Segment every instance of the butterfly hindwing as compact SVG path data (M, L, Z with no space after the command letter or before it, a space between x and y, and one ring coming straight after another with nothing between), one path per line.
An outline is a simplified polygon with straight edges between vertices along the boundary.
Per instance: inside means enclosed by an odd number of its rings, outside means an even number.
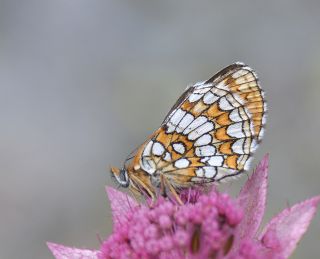
M256 75L252 69L241 63L236 63L224 69L208 80L194 85L188 88L173 107L158 130L154 133L152 138L144 144L138 160L142 169L151 175L161 173L165 175L173 186L188 186L200 182L212 182L236 175L243 171L248 169L250 157L255 150L262 135L263 126L265 122L265 100Z

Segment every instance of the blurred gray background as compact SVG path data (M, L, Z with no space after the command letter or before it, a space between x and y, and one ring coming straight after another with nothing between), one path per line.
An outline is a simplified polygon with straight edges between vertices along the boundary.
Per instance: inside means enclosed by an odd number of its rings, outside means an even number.
M320 193L319 147L320 107L320 2L296 0L246 1L175 1L59 0L52 1L38 0L20 1L12 0L0 0L0 201L0 258L53 258L44 242L50 241L71 246L99 248L98 233L102 238L111 233L110 209L104 190L104 185L114 185L107 170L110 165L121 165L125 156L159 126L169 109L188 84L207 79L223 67L236 61L246 62L257 71L268 100L269 112L265 138L255 157L254 165L269 151L271 160L268 205L265 221L288 205ZM292 258L317 258L320 252L320 218L320 212ZM243 176L240 181L231 183L226 187L237 192L247 177Z

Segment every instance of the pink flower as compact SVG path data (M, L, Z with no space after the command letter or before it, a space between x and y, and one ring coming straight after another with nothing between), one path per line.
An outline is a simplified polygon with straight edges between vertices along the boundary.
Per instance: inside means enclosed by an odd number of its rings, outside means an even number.
M196 258L207 258L215 254L217 255L224 254L229 252L228 244L233 237L236 227L240 222L242 218L242 211L237 205L229 196L212 191L208 194L203 194L196 190L190 190L180 198L185 199L185 205L179 206L168 200L161 198L151 207L141 206L138 205L128 210L124 219L118 218L115 224L116 231L102 244L100 258ZM120 195L114 190L108 187L107 191L109 196ZM194 203L187 200L194 200L197 197Z
M72 248L61 245L56 244L48 242L47 244L49 248L53 254L55 258L60 259L97 259L97 258L99 251L88 250L84 249Z
M187 190L180 195L185 204L180 206L171 201L161 198L151 206L141 205L128 196L112 188L107 187L107 193L111 203L114 227L113 232L103 243L99 251L81 250L48 243L49 248L57 259L68 258L94 258L98 259L113 258L224 258L232 259L237 258L288 258L307 229L316 211L320 196L307 200L283 211L271 220L261 232L257 232L263 217L266 203L268 164L268 155L260 163L255 171L242 189L237 199L232 199L226 194L222 194L213 189L208 193L193 189Z

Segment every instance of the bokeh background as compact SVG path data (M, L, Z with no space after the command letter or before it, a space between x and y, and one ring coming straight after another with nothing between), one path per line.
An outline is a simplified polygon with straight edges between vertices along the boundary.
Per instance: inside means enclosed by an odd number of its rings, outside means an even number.
M267 128L264 140L255 157L254 165L269 151L271 161L268 206L265 221L286 206L320 193L319 146L320 110L319 106L320 90L320 2L315 0L223 1L212 1L82 0L32 0L26 1L0 0L0 230L0 258L53 258L44 242L49 241L78 247L99 248L98 233L102 238L111 233L110 209L103 186L113 184L108 171L109 165L120 165L127 154L159 126L169 109L188 84L207 79L223 67L236 61L244 61L257 70L267 97L269 108ZM320 252L320 218L318 213L309 230L292 258L317 258ZM237 192L247 177L245 175L240 181L227 184L226 188Z

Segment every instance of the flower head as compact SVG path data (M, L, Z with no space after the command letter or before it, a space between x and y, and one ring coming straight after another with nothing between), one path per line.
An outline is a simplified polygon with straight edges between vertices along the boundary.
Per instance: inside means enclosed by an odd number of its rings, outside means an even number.
M49 247L58 259L63 258L68 253L68 258L173 258L177 259L184 258L288 258L294 250L298 242L306 231L316 211L317 206L320 201L320 196L305 201L285 210L272 219L261 233L257 233L265 210L267 188L268 156L266 156L260 164L242 189L237 199L233 199L226 194L220 193L213 189L208 194L198 189L185 190L180 197L185 203L181 205L160 197L156 203L149 206L139 204L132 198L108 186L107 192L112 208L114 228L113 232L103 243L99 251L92 251L67 248L49 243Z
M232 242L236 227L240 222L242 218L242 214L241 210L229 196L212 191L208 194L199 193L199 190L189 190L189 196L191 200L197 200L193 203L187 202L182 206L177 205L170 201L162 198L157 201L152 207L138 206L130 209L126 215L129 220L121 223L121 226L117 226L118 231L113 233L102 245L101 254L101 258L124 258L128 257L135 258L183 258L187 257L192 258L207 258L213 255L226 255L229 251L229 243ZM108 188L107 193L114 193L113 189Z

